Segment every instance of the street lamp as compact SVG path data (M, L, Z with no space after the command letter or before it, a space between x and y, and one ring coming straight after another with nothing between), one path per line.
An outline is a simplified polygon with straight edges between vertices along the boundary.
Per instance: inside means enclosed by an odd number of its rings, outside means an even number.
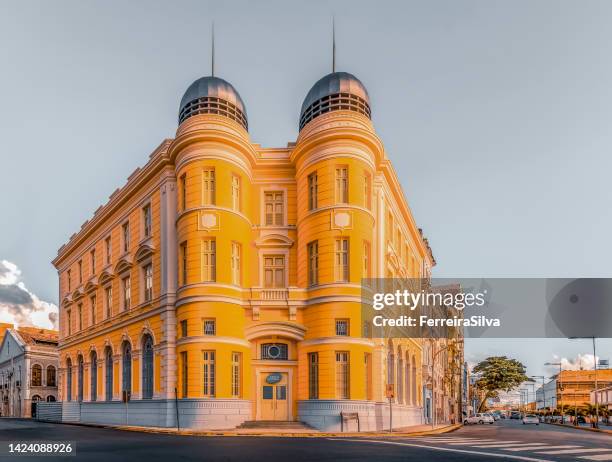
M543 404L544 418L544 422L546 422L546 398L545 385L545 381L546 377L544 376L530 376L530 378L535 379L541 379L542 381ZM537 401L537 395L536 397L536 403Z
M594 368L594 376L595 394L594 392L595 398L595 406L596 418L593 424L593 428L598 428L599 414L598 407L598 396L597 389L598 391L597 368L596 344L596 337L569 337L570 340L577 339L592 339L593 352Z
M558 386L560 392L563 390L561 382L562 363L560 362L555 363L549 362L544 363L545 366L559 366L559 374L557 380L557 388ZM561 395L561 393L559 393L556 404L559 406L559 401L561 401L561 423L565 423L563 421L563 403Z

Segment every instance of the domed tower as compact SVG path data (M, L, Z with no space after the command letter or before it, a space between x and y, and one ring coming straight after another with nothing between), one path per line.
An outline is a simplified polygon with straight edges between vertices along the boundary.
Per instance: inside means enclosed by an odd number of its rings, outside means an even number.
M246 107L238 91L227 81L215 76L207 76L198 79L189 86L180 102L177 135L170 149L171 159L174 163L177 182L176 255L178 270L178 284L176 300L177 352L177 385L179 397L197 402L182 419L193 419L192 426L212 428L232 428L251 418L251 385L249 372L251 359L250 346L244 339L245 319L242 303L243 287L251 286L249 267L251 263L252 171L256 156L249 139Z
M317 400L309 399L310 389L300 388L299 418L316 426L321 414L332 408L327 400L336 401L332 412L336 415L342 410L354 412L359 408L360 415L374 416L371 363L375 344L363 337L360 299L362 278L373 277L376 219L372 190L377 161L383 157L382 146L372 127L370 100L367 90L358 78L348 72L333 72L318 80L307 94L302 105L299 122L300 133L292 157L295 164L298 195L298 258L300 271L298 278L300 286L308 288L309 303L304 315L306 337L300 351L300 364L307 364L317 357L320 381ZM337 371L346 371L346 379Z

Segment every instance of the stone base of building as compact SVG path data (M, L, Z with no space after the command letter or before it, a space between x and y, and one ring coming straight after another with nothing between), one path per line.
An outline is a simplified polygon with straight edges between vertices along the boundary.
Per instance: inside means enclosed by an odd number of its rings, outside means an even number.
M180 428L186 429L224 430L233 429L252 418L252 402L247 400L223 399L182 399L178 401L178 413L175 400L159 399L130 401L127 405L119 401L38 403L37 420L57 422L74 422L110 425L124 425L169 428L177 427L177 414ZM357 432L358 428L356 420L347 421L342 427L340 416L341 412L359 414L359 431L381 431L389 429L390 421L389 404L371 401L343 400L298 400L298 420L318 430L328 432ZM392 424L395 429L423 424L422 407L393 404L392 410Z
M213 429L217 430L232 429L246 421L251 420L252 410L251 402L247 400L223 399L182 399L178 401L178 413L175 400L159 399L131 401L127 404L117 401L39 403L38 420L58 422L74 422L113 425L124 425L168 428L177 426L177 415L180 428L197 429Z
M389 404L385 403L370 401L344 400L305 400L298 402L298 410L299 420L321 431L334 432L347 431L352 432L357 430L357 421L352 419L341 425L341 412L348 413L357 413L359 417L359 431L376 431L389 430L390 420ZM394 429L423 424L422 407L393 404L392 410L393 417L392 424Z

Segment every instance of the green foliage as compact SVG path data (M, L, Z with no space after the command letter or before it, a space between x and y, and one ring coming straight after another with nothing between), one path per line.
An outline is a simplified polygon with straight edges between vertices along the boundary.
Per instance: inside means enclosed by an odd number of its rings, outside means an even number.
M484 391L484 397L479 407L479 412L482 412L486 404L487 399L497 397L500 391L508 392L529 379L525 374L525 366L519 361L514 359L510 359L505 356L495 356L489 357L482 361L473 368L473 373L479 375L476 385L480 390Z

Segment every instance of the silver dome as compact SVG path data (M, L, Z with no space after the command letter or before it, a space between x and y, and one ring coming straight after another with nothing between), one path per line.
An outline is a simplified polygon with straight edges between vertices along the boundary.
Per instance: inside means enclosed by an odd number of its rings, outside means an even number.
M317 116L335 109L344 109L358 111L370 118L370 102L368 93L365 87L360 80L350 73L344 72L335 72L325 76L315 83L304 100L301 108L300 119L300 129L311 120ZM338 101L331 101L332 105L321 109L317 107L326 100L330 103L330 97L337 97ZM354 101L340 100L342 93Z
M245 104L236 89L227 81L218 77L212 76L207 76L198 79L189 86L181 100L179 112L179 124L187 118L193 115L204 113L218 113L229 117L237 121L247 128L248 124Z

